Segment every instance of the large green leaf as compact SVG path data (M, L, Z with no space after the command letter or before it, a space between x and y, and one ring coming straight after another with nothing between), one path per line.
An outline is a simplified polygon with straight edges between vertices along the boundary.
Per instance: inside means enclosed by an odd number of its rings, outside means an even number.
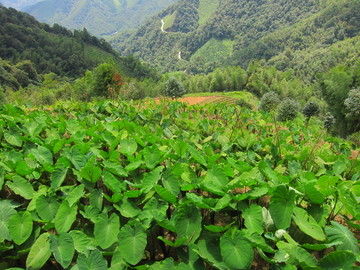
M119 216L118 216L114 213L108 218L107 214L103 213L98 218L95 224L94 231L94 233L95 239L101 248L105 249L109 248L112 244L116 242L118 234L119 234L120 225Z
M61 186L65 179L68 169L63 163L59 163L61 164L57 164L55 168L50 177L51 184L51 188L55 190L56 190Z
M69 205L68 201L64 200L60 205L56 214L54 222L55 222L55 227L58 233L67 232L69 231L72 225L76 219L77 211L77 206L75 203L71 208Z
M44 234L40 235L32 246L26 260L26 265L27 269L35 270L40 269L41 269L43 265L47 262L51 255L49 233L42 233Z
M119 245L118 247L124 259L130 264L135 265L142 259L144 255L144 251L147 244L147 236L140 223L138 223L133 227L127 224L120 230L119 239Z
M251 232L255 232L261 234L264 232L263 218L261 205L253 204L243 212L243 217L245 220L245 225L247 229Z
M8 227L10 235L13 240L17 245L21 245L23 243L30 237L33 227L33 225L32 216L30 212L20 212L11 216L8 222Z
M125 155L130 156L134 154L136 152L137 148L137 144L135 140L133 139L125 139L120 141L120 152Z
M202 187L206 190L218 195L225 195L225 189L224 189L228 183L228 178L222 168L217 167L207 172L207 173L203 181L202 182Z
M96 249L95 248L94 239L87 236L84 232L76 230L71 230L69 233L73 239L75 250L80 253L88 254L90 250Z
M84 185L80 185L76 187L67 195L66 199L68 202L70 207L74 204L78 202L83 195L85 194L84 190L85 186Z
M120 212L122 216L129 218L133 218L137 216L141 211L141 209L133 202L127 198L126 197L120 202L118 208L115 204L115 206Z
M1 192L4 182L4 169L1 165L0 167L0 190Z
M339 177L337 176L324 175L319 178L315 187L326 197L333 195L336 191L336 185L339 180Z
M149 173L148 173L143 176L142 183L142 188L143 188L145 193L149 192L158 182L160 180L161 174L164 168L163 166L160 166L158 167Z
M79 254L77 262L77 266L79 270L106 270L108 269L106 260L103 257L99 250L94 250L90 252L88 256L84 254Z
M158 163L159 164L161 162L162 154L156 146L151 146L153 147L145 148L143 151L144 158L145 164L149 169L154 169Z
M343 243L336 246L336 250L347 250L352 252L356 254L359 253L359 248L357 239L356 239L351 231L346 227L334 221L331 222L332 226L330 228L330 226L325 228L326 235L327 235L330 242L339 242Z
M322 269L327 270L337 270L344 269L342 270L352 269L356 259L355 254L351 252L347 251L335 251L325 256L321 259L319 263Z
M115 175L122 177L127 177L128 175L128 174L125 170L121 165L120 163L116 162L108 161L104 161L103 163L106 170L107 170Z
M16 129L12 129L9 131L4 132L4 137L6 141L10 144L14 146L21 147L23 142L23 138L21 133Z
M34 190L33 186L25 179L20 176L16 175L12 178L12 181L7 181L6 184L13 192L19 195L28 200L32 199L33 198Z
M275 188L272 198L271 198L269 210L276 227L279 229L287 229L290 225L293 209L295 206L295 192L282 185Z
M243 235L239 230L234 232L229 232L223 235L220 239L220 249L223 260L230 269L247 269L251 266L254 259L254 252L253 248L251 244Z
M207 164L206 160L203 155L200 154L194 147L190 146L188 146L188 150L194 160L204 166L207 166Z
M16 163L16 167L15 169L16 173L22 176L25 176L30 174L34 171L36 164L35 164L36 162L32 160L21 160L21 161Z
M10 218L17 213L12 206L5 203L6 201L2 200L4 201L0 201L0 243L4 240L11 240L10 233L9 235L8 223Z
M107 171L104 171L103 174L102 178L105 185L108 188L114 193L121 193L123 189L124 190L126 189L126 185L124 181L119 179L111 173Z
M36 211L40 217L43 221L52 221L54 218L57 212L60 205L60 204L55 198L50 196L48 197L44 195L42 195L37 198L36 203Z
M53 253L56 260L63 268L67 268L71 263L74 255L75 253L74 243L73 239L69 234L65 233L60 233L59 236L51 235L50 236L50 248L52 253Z
M175 212L173 218L178 238L187 237L188 241L188 245L194 243L200 235L202 228L202 219L201 215L200 210L193 205L181 205Z
M309 253L304 249L296 245L296 243L287 243L282 241L278 241L277 245L280 251L284 251L287 253L286 257L290 264L301 265L302 269L306 269L308 267L315 267L317 266L317 262L315 258Z
M159 196L166 201L172 204L175 204L177 200L177 197L171 193L171 192L164 188L158 185L156 185L155 188L156 191Z
M301 231L315 239L320 241L324 241L326 238L325 234L324 234L323 230L313 217L307 213L307 211L301 208L297 207L293 209L293 218L294 222L298 225Z
M206 240L204 239L200 239L197 244L197 249L194 250L198 255L206 261L212 265L217 268L215 269L225 270L229 269L223 261L221 255L219 244L219 239L217 239L213 237L207 235Z
M52 154L50 150L43 146L39 146L37 149L33 149L32 152L32 153L35 157L38 162L43 165L49 164L52 165L53 163L53 158Z

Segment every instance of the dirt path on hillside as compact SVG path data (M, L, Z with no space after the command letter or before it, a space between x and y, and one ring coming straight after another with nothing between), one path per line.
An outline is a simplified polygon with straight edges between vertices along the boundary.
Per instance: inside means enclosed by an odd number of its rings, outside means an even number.
M177 101L189 104L187 105L203 104L210 103L218 99L222 96L207 96L205 97L185 97L176 99L176 101ZM168 98L156 98L154 99L158 104L163 99L170 99Z

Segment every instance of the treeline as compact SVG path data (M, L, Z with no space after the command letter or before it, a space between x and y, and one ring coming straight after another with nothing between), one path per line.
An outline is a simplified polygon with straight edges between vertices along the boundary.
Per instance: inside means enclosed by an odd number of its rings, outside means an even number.
M98 54L102 54L104 58L112 58L116 61L119 61L117 55L106 41L102 39L100 40L95 37L90 35L85 29L81 31L71 31L56 24L52 27L48 25L37 22L32 16L19 12L14 9L0 6L0 57L15 63L28 60L32 62L39 73L46 73L53 72L61 76L76 77L82 75L87 69L91 69L100 63L99 59L91 53L89 53L89 48L93 47Z

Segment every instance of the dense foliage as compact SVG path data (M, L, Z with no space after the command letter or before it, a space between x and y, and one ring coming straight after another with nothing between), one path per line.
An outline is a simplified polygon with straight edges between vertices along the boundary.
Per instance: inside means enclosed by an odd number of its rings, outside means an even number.
M1 107L0 160L0 242L1 268L40 269L66 268L75 270L104 269L202 269L265 269L271 266L276 268L349 269L360 259L356 231L359 218L359 181L360 163L358 152L351 143L325 135L322 126L315 118L306 129L303 117L278 125L272 124L272 115L250 111L235 105L222 104L189 107L177 102L156 103L152 101L133 103L103 101L89 104L79 103L63 103L46 110L26 110L8 105Z
M97 36L112 35L120 31L127 29L135 29L151 16L172 4L176 0L153 0L149 1L135 0L107 0L99 1L89 0L84 2L80 1L56 0L58 1L46 0L31 6L24 9L24 11L32 15L40 21L51 24L58 23L70 29L80 29L87 28L93 34Z
M286 1L282 0L260 1L230 0L222 1L220 5L217 0L210 1L202 0L197 1L183 0L151 19L133 34L116 37L110 41L113 46L124 54L133 54L150 63L163 71L170 71L186 69L195 73L207 72L226 65L240 65L245 68L252 59L264 59L269 61L279 69L284 70L291 68L300 76L310 79L314 78L315 72L328 70L336 63L349 64L359 56L358 48L359 44L357 37L360 31L359 18L359 4L357 0L343 1ZM171 27L167 28L165 33L160 30L161 25L160 20L172 20ZM204 12L204 2L211 12L204 23L198 15ZM181 50L182 60L176 57ZM214 10L210 8L214 5L218 7Z

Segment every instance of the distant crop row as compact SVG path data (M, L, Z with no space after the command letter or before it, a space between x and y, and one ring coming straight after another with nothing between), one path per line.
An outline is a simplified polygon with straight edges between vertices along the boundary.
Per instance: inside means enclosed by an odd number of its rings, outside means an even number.
M0 121L0 269L110 269L247 269L252 268L265 269L275 265L279 269L351 269L360 261L358 239L360 212L359 202L360 192L360 163L358 151L349 142L326 136L316 119L311 119L309 126L305 129L305 119L301 118L275 125L270 114L253 112L236 105L222 104L189 107L181 103L166 101L158 105L151 102L133 103L102 101L94 103L61 104L47 110L26 110L8 105L1 108Z

